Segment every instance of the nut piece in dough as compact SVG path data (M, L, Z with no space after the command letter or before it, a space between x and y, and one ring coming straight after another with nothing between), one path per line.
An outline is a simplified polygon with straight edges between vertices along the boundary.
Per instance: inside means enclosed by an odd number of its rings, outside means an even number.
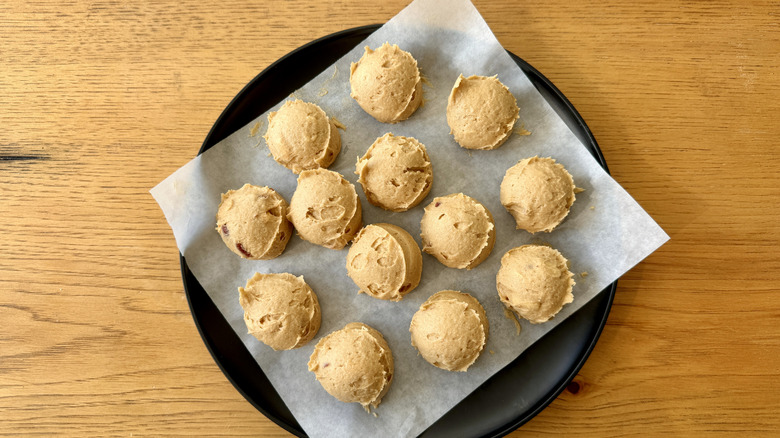
M362 207L353 185L343 178L339 173L323 169L301 171L298 180L298 184L290 203L288 218L296 228L301 238L315 244L331 249L342 249L357 233L362 225Z
M350 403L355 402L359 403L368 411L369 405L376 408L388 390L393 379L394 371L394 364L391 350L380 332L364 324L355 322L346 325L343 329L331 333L318 342L308 362L308 369L315 373L316 378L327 392L342 402Z
M572 288L574 284L573 275L568 268L568 262L560 252L550 247L538 245L525 245L508 250L501 259L501 266L497 274L496 285L500 300L519 316L535 324L546 322L560 311L563 305L573 302Z
M433 177L431 162L424 145L412 137L395 136L391 133L387 133L372 144L363 157L359 158L356 165L356 172L369 202L384 209L396 212L406 211L420 203L429 193L432 185Z
M447 121L456 142L461 146L468 149L490 150L498 148L508 139L519 116L519 110L516 100L506 86L499 81L497 77L473 76L466 78L460 75L456 81L448 99L447 114Z
M387 42L374 51L366 45L364 54L357 63L351 63L350 74L351 97L355 99L362 109L381 123L396 123L410 117L420 105L422 101L422 82L417 63L410 53L402 50L396 45L391 45Z
M551 158L540 158L536 156L522 160L507 170L500 187L500 200L502 204L515 219L518 229L523 229L531 233L542 231L549 232L559 225L568 214L571 206L575 200L575 187L572 177L564 167Z
M349 250L346 263L347 271L350 278L360 287L360 291L379 299L395 301L399 301L419 284L422 271L422 257L419 247L410 234L401 228L392 224L380 223L366 226L359 232Z
M341 139L337 128L335 124L317 104L296 100L286 102L279 110L268 114L268 128L264 137L275 161L297 174L304 170L329 167L337 157L341 149Z
M432 255L444 265L453 268L464 269L473 269L488 257L495 243L495 229L493 217L489 210L476 200L461 193L441 197L437 197L425 208L421 223L421 237L423 244L423 251Z
M485 346L489 332L489 324L483 307L475 298L468 294L446 289L435 294L422 304L414 315L410 326L411 342L426 361L439 368L450 371L466 371L477 359Z
M217 224L216 229L229 249L243 258L255 260L266 260L275 258L283 252L292 234L292 226L286 217L288 208L287 202L275 191L268 187L261 187L245 184L241 189L229 191L221 195L221 200L216 217Z
M303 346L315 336L321 325L321 311L317 296L304 280L302 276L296 277L288 273L272 274L255 273L244 288L238 287L240 304L244 310L244 319L249 333L259 340L275 350L289 350Z

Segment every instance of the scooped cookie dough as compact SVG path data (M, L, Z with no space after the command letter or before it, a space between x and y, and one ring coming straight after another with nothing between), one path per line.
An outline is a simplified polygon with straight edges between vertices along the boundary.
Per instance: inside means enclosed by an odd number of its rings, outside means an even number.
M521 317L535 324L546 322L560 311L564 305L573 302L572 288L574 284L573 275L568 268L568 262L560 252L550 247L537 245L524 245L507 251L501 259L501 266L497 274L496 283L499 296L504 305Z
M402 50L396 45L385 43L374 51L366 45L364 54L358 62L351 64L350 73L351 97L355 99L362 109L381 123L396 123L410 117L420 105L422 101L422 82L417 63L410 53Z
M356 172L369 202L384 209L396 212L406 211L420 203L429 194L433 180L432 165L424 145L412 137L395 136L388 133L378 138L369 148L363 157L359 158L356 165Z
M500 187L500 200L502 204L514 218L517 224L517 229L523 229L532 233L541 231L549 232L559 225L568 214L571 206L575 200L575 187L572 177L564 167L551 158L540 158L536 156L522 160L507 170Z
M332 249L342 249L357 233L362 225L362 207L353 185L344 179L339 173L323 169L301 171L298 180L298 185L291 200L289 211L287 216L303 239L315 244Z
M369 405L376 408L389 388L394 376L394 364L391 350L380 332L362 323L349 323L344 328L327 335L318 342L309 360L308 369L314 373L316 378L327 392L342 402L350 403L355 402L359 403L368 411Z
M450 371L466 371L477 359L485 346L489 332L489 324L483 307L475 298L468 294L446 289L435 294L422 304L413 317L410 326L411 342L426 361L439 368Z
M348 275L363 292L373 297L385 300L399 301L419 284L422 271L422 256L419 248L410 234L401 228L392 224L380 223L365 226L357 235L348 253L346 265Z
M447 121L456 142L466 149L492 150L502 145L511 135L515 122L519 116L519 109L515 98L504 84L499 81L497 77L473 76L466 78L460 75L456 81L448 99L447 114Z
M461 193L441 197L437 197L425 208L421 223L421 237L423 244L423 251L432 255L443 264L449 267L461 269L473 269L488 257L495 243L495 229L493 217L487 208L472 198Z
M317 296L304 280L302 276L296 277L288 273L272 274L255 273L244 288L238 287L240 304L244 310L244 319L249 333L259 340L275 350L288 350L300 347L309 342L318 332L321 322L321 311Z
M292 234L292 226L286 217L288 208L287 202L275 191L268 187L261 187L245 184L241 189L229 191L221 195L221 201L216 216L217 225L216 229L229 249L243 258L255 260L266 260L275 258L283 252Z
M268 128L264 137L275 161L297 174L304 170L329 167L337 157L341 149L341 139L337 128L335 124L317 104L296 100L286 102L279 110L268 114Z

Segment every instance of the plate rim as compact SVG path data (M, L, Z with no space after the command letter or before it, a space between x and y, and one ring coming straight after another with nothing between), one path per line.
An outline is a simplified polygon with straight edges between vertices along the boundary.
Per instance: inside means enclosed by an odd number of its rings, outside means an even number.
M536 416L558 397L568 386L577 375L593 351L602 333L610 314L616 292L618 281L616 280L596 295L608 294L604 312L596 327L595 333L585 349L581 350L576 361L568 370L558 384L529 409L519 414L514 419L484 435L486 437L502 437L515 430ZM276 69L289 58L301 51L315 45L349 35L366 32L366 38L383 24L370 24L341 30L312 40L283 55L264 69L254 77L234 96L211 126L198 152L198 156L225 138L212 139L217 129L233 111L233 107L245 99L244 95L266 76ZM197 285L201 285L190 271L183 254L179 253L182 281L190 312L199 334L209 353L223 374L238 392L254 407L273 422L287 431L299 437L307 436L298 423L291 424L258 404L236 381L226 369L196 314L188 282L188 274ZM529 71L546 86L547 91L555 95L569 112L592 146L591 153L605 171L610 174L605 158L589 127L569 99L545 76L530 64L510 51L506 50L515 63L525 72ZM522 354L507 366L522 358ZM211 300L207 293L205 299Z

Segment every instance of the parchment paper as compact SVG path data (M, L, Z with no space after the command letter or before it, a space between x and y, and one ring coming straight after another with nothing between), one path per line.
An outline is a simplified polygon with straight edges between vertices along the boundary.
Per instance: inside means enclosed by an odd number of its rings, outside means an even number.
M364 223L390 222L410 232L418 243L423 208L435 197L462 192L482 202L494 215L498 238L489 259L471 271L448 269L426 254L421 284L400 303L386 302L361 294L345 272L346 249L339 251L324 249L294 237L281 257L270 261L246 261L227 250L215 229L215 215L222 193L248 183L271 186L289 201L296 187L296 175L273 161L261 137L268 125L265 114L175 172L151 191L163 210L187 264L264 371L306 433L313 437L380 436L415 436L554 327L666 241L669 237L611 177L607 175L506 53L473 5L465 0L416 0L343 58L293 94L298 98L316 103L347 126L341 133L343 148L332 168L354 183L364 207ZM310 354L319 339L353 321L364 322L384 333L395 358L395 378L375 417L366 413L360 405L341 403L325 392L306 367ZM324 320L314 341L295 351L275 352L247 334L236 289L256 272L286 272L302 275L319 296ZM501 256L511 248L531 242L545 242L560 250L570 261L575 277L574 300L551 321L537 326L524 322L519 337L513 322L506 318L494 284ZM430 295L445 288L469 292L484 305L490 324L490 338L482 355L466 373L445 372L425 362L411 345L408 328L413 314ZM413 54L430 85L423 86L425 103L410 119L395 125L381 124L362 111L349 96L349 64L361 57L365 44L375 48L388 40ZM354 173L356 159L385 132L414 137L426 145L433 164L434 180L431 194L418 206L405 213L391 213L368 204ZM449 133L445 115L447 96L459 74L497 75L517 99L521 110L517 128L524 126L532 135L515 135L496 151L467 151L456 144ZM581 189L566 221L553 232L534 235L515 230L513 219L499 203L499 187L505 171L521 159L536 155L553 157L567 168Z

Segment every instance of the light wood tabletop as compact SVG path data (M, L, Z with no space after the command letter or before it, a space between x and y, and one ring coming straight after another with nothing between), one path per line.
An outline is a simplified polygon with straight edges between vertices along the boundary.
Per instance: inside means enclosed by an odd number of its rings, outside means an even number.
M143 436L290 436L249 404L221 373L198 334L183 291L178 252L171 230L148 190L194 157L216 118L239 90L274 60L314 39L347 28L388 21L407 1L368 2L347 0L289 1L9 1L0 8L0 209L4 230L0 250L0 435ZM773 435L780 431L780 92L780 3L765 1L649 1L475 0L475 4L504 47L528 61L556 84L578 109L597 139L613 176L672 237L669 242L621 278L609 320L595 349L573 384L540 414L509 436L576 434L592 436L647 435L693 436L726 434Z

